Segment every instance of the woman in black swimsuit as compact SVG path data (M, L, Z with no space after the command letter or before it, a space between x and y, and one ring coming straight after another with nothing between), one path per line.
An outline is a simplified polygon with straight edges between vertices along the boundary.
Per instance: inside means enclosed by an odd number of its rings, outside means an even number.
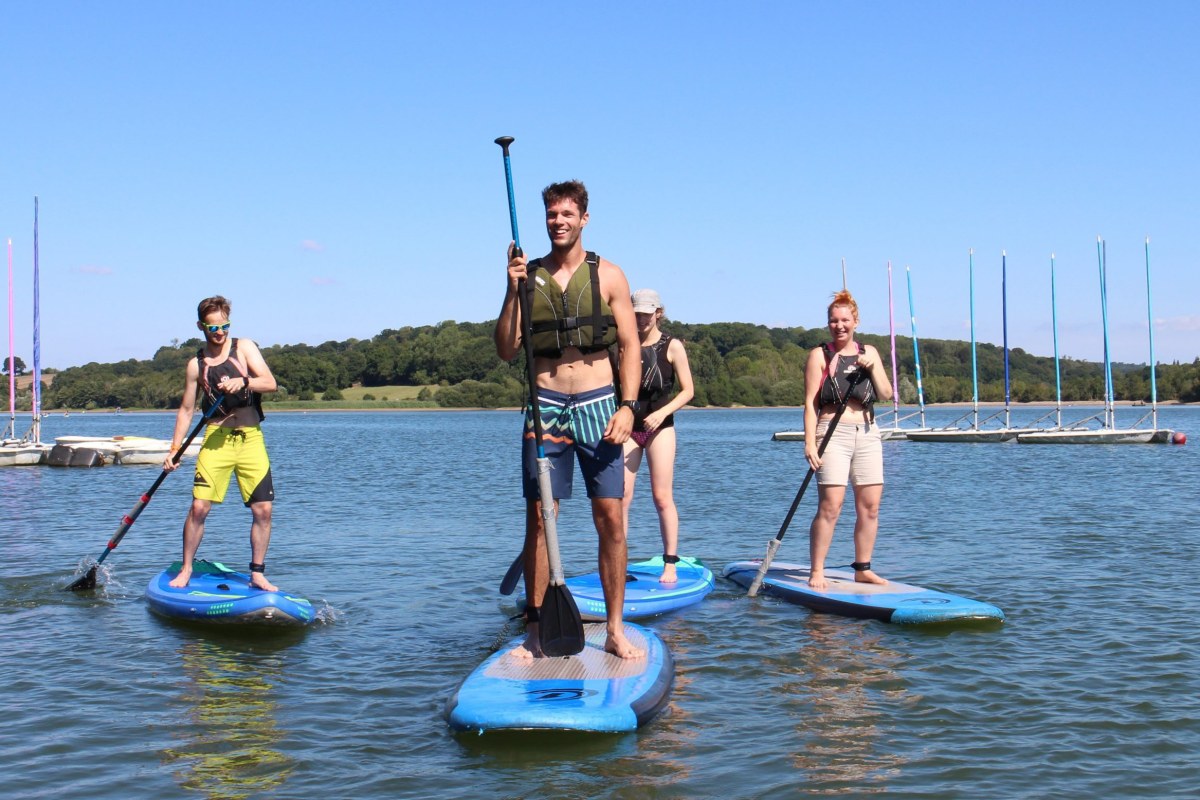
M642 289L633 293L632 297L642 348L642 377L633 431L625 446L625 475L624 516L627 535L629 527L629 512L643 452L648 459L653 499L658 512L663 549L664 569L660 580L664 583L676 583L676 564L678 560L678 513L673 497L673 479L676 444L673 415L693 398L694 388L685 347L681 341L662 332L658 326L665 313L657 291ZM677 381L680 391L672 397L671 393Z

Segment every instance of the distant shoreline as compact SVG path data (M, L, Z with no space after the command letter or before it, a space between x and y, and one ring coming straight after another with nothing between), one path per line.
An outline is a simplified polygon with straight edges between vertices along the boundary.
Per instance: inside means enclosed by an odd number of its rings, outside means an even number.
M268 415L276 414L339 413L420 413L437 412L522 411L520 407L485 408L481 407L450 408L432 407L397 408L353 408L333 406L329 407L274 409L267 403L264 408ZM174 414L176 409L120 409L64 410L53 409L43 412L43 416L65 416L139 414ZM735 406L686 407L679 412L743 410L803 410L802 406ZM1057 404L1053 401L1011 402L1010 408L1054 408ZM970 401L944 403L927 403L924 408L971 408L974 404ZM1103 407L1103 401L1083 401L1062 404L1063 409ZM1151 404L1127 400L1113 402L1114 407L1151 409ZM991 410L1004 408L1003 402L981 402L978 407ZM1188 406L1193 404L1171 400L1158 402L1157 406ZM891 410L890 404L877 404L875 413L880 414ZM917 404L901 404L900 410L916 410L920 408ZM18 412L18 416L29 415L28 411Z

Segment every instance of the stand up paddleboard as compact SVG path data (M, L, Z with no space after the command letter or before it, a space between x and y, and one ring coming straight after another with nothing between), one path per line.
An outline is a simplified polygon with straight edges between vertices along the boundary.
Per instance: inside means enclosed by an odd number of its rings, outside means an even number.
M623 606L623 619L632 620L645 619L698 603L715 587L715 576L699 559L682 556L676 566L678 580L673 583L663 583L659 581L664 565L661 556L628 565ZM578 607L584 621L605 621L607 609L599 573L593 573L567 578L566 584ZM524 597L519 597L511 602L502 602L501 608L508 614L523 612L525 605Z
M648 653L644 659L622 659L603 651L606 633L604 624L585 624L586 646L580 654L558 658L519 659L511 652L525 641L523 636L512 640L467 676L447 701L446 716L450 726L457 731L535 730L565 730L595 732L631 732L655 716L668 700L674 677L674 661L662 640L649 629L628 623L623 627L630 642Z
M182 565L178 561L151 580L146 591L146 598L151 610L163 616L175 619L196 622L266 626L305 626L314 620L313 606L307 599L284 592L267 592L251 586L249 574L234 571L220 563L199 560L194 562L192 574L188 586L180 588L170 587L169 582L178 575Z
M903 624L921 624L976 620L1004 620L1004 613L998 608L986 603L951 594L891 580L884 585L855 582L852 570L825 569L829 588L822 590L811 589L807 583L810 573L809 565L773 562L761 584L764 590L787 601L803 605L816 611ZM723 576L744 587L750 587L762 561L742 561L728 564L723 571Z

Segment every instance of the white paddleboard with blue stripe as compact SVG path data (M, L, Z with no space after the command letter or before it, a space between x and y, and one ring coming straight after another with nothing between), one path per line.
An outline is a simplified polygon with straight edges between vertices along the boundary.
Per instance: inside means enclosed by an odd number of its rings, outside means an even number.
M890 580L887 584L856 583L852 570L825 569L828 588L819 590L808 587L810 566L774 561L762 583L762 591L821 612L905 624L923 624L956 621L985 620L1004 620L1004 613L998 608L990 604L948 593ZM723 569L723 576L744 587L749 587L758 572L762 560L733 562Z
M451 728L461 731L534 730L564 730L598 732L631 732L655 716L667 703L674 678L674 660L662 640L650 629L626 622L625 635L633 645L647 651L644 659L621 659L604 651L605 624L585 624L586 646L580 654L558 658L515 658L511 652L524 642L524 636L513 639L466 677L446 703L446 716Z

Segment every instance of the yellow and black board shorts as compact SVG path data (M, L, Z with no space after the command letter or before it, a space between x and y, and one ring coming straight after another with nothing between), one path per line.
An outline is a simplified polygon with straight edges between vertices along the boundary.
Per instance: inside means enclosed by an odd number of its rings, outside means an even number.
M193 490L194 498L222 504L232 474L236 472L239 489L245 505L249 506L253 503L274 500L274 492L270 465L261 426L234 428L210 425L206 429L203 444L197 459Z

